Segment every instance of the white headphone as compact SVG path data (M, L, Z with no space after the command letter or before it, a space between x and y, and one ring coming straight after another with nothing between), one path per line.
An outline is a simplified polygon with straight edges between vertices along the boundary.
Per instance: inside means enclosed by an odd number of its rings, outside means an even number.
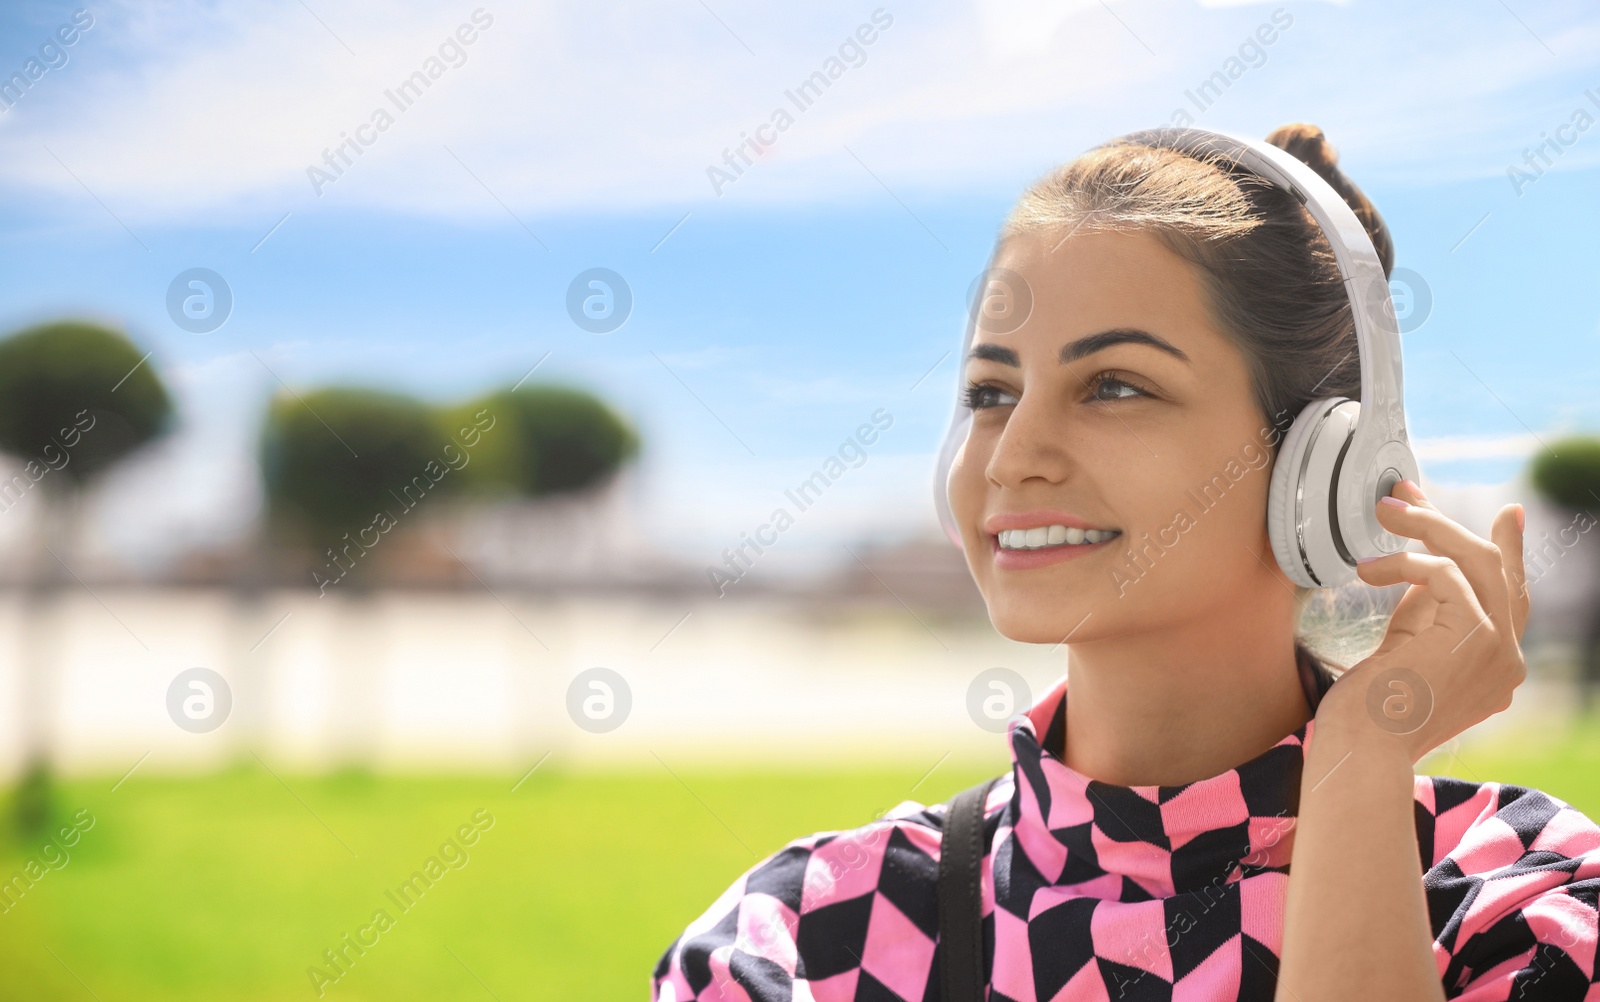
M1408 440L1403 406L1400 334L1386 275L1369 234L1342 196L1307 164L1276 146L1210 130L1168 127L1132 133L1105 145L1127 142L1170 149L1192 156L1220 155L1288 192L1305 206L1327 237L1350 299L1357 338L1361 383L1361 402L1338 396L1313 400L1304 407L1283 438L1272 470L1267 515L1270 541L1278 563L1292 580L1304 587L1333 587L1356 579L1355 560L1404 550L1406 541L1380 526L1373 506L1402 479L1420 482L1419 470ZM959 546L962 540L950 508L947 484L955 456L965 442L973 414L959 398L938 457L934 499L945 533ZM971 308L958 361L958 386L981 309Z

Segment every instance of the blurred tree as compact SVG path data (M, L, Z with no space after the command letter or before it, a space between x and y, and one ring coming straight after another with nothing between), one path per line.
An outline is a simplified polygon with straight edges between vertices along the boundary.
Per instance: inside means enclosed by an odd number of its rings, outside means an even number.
M463 484L477 503L461 511L458 526L462 540L495 553L496 573L514 581L585 574L612 536L614 509L605 493L621 466L638 452L639 440L631 425L597 397L581 389L554 385L533 385L499 390L440 412L443 426L471 460L462 473Z
M298 533L316 554L330 547L337 550L345 536L356 538L383 513L395 519L426 496L457 489L459 478L451 478L441 451L448 441L426 403L407 396L363 388L329 387L299 396L286 394L273 398L262 437L262 468L267 491L269 520L277 527Z
M1574 437L1554 442L1534 457L1530 467L1530 479L1536 491L1549 502L1573 511L1576 517L1586 517L1585 527L1592 526L1600 514L1600 437ZM1600 696L1600 600L1591 603L1580 641L1579 658L1582 703L1585 711L1591 710Z
M48 628L48 607L68 576L65 561L77 533L83 491L101 474L169 428L174 410L167 390L137 347L122 333L85 321L58 321L26 328L0 342L0 449L24 461L23 469L0 487L0 509L8 511L37 487L41 493L34 501L39 518L29 576L26 654L21 740L25 771L13 803L13 823L31 836L48 826L51 804L50 762L43 731L49 708L47 695L52 659L44 649L53 641Z
M1574 437L1557 441L1534 457L1530 469L1530 478L1535 489L1550 502L1578 511L1600 512L1600 437Z
M533 385L498 392L446 412L447 426L455 434L476 420L479 428L488 420L495 422L475 448L467 481L473 489L490 493L506 493L532 498L575 492L600 485L639 452L639 438L631 426L599 398L581 389L550 385Z
M381 673L384 632L381 610L373 601L372 549L391 561L403 551L381 541L392 533L413 530L417 516L406 513L421 504L433 511L439 498L460 488L460 475L451 470L443 456L446 440L430 407L413 397L373 389L335 386L298 395L283 393L270 402L261 440L261 462L267 498L267 518L262 533L278 542L277 552L310 556L312 563L310 582L320 598L330 595L341 605L334 617L339 626L325 641L338 670L329 675L332 701L340 708L340 725L325 753L344 766L370 765L379 741Z

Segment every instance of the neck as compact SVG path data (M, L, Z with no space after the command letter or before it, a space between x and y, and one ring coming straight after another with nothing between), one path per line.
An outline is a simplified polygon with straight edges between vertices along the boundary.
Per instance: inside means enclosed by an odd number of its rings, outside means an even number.
M1218 775L1267 750L1312 717L1296 664L1293 632L1287 616L1275 619L1282 626L1225 616L1210 616L1170 627L1069 646L1065 764L1092 779L1118 785L1179 785Z

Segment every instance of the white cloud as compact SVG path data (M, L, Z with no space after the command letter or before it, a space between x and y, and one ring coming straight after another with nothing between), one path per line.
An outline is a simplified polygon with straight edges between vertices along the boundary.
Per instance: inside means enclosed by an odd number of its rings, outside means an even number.
M1443 436L1416 439L1413 443L1413 450L1419 462L1516 458L1529 458L1542 447L1541 440L1547 442L1563 433L1547 432L1542 436L1531 433L1516 434Z
M1062 27L1082 10L1101 9L1097 0L992 0L979 6L977 12L984 47L988 52L1000 57L1034 56L1056 49L1059 43L1056 36Z
M474 8L395 0L383 3L323 0L313 17L303 5L109 6L79 44L73 63L48 78L6 117L0 140L13 186L52 193L88 212L100 212L45 146L129 223L330 206L493 217L504 213L482 185L520 213L712 201L706 169L786 101L783 93L820 66L871 12L859 6L823 5L797 10L726 2L715 5L724 26L695 3L487 6L495 22L468 48L466 64L448 70L318 199L305 171L386 101L383 93L419 67ZM724 198L733 200L812 199L878 191L845 144L893 187L1009 186L1119 131L1164 122L1190 86L1212 73L1269 13L1265 7L1241 10L1010 0L1003 3L885 8L895 21L865 50L867 61L843 74ZM1269 61L1229 89L1200 124L1260 132L1295 118L1316 121L1363 164L1418 179L1454 174L1491 175L1577 105L1582 90L1550 83L1589 64L1600 34L1593 22L1556 27L1529 13L1527 29L1498 10L1449 21L1431 12L1335 5L1296 6L1295 25L1268 49ZM1560 166L1595 162L1599 148L1569 153Z
M1202 8L1230 8L1246 6L1256 6L1274 8L1283 5L1279 0L1197 0L1198 6ZM1321 0L1325 2L1338 6L1345 6L1349 0Z

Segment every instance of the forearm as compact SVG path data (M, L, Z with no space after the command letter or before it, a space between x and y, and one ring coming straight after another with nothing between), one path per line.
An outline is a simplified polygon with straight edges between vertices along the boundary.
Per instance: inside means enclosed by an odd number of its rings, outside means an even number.
M1277 998L1282 1002L1361 999L1367 1001L1445 999L1433 951L1415 830L1412 761L1403 743L1371 722L1362 708L1352 714L1319 714L1303 772L1300 809L1294 834Z

